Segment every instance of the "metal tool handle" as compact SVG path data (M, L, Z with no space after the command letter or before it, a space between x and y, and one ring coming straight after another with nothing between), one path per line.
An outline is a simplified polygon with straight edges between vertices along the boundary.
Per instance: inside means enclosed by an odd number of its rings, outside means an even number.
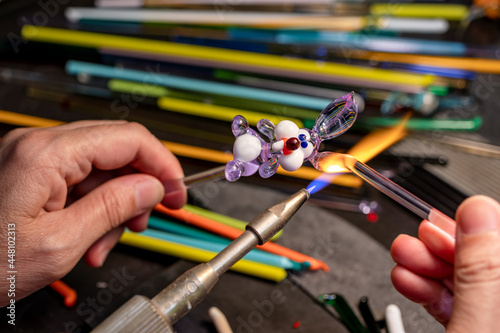
M136 295L123 305L97 327L91 332L96 333L123 332L150 333L175 333L170 323L167 318L155 311L155 308L150 300L144 296Z

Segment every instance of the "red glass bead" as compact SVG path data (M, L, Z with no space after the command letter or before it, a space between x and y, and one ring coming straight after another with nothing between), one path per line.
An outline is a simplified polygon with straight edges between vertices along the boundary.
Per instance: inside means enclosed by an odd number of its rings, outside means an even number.
M285 145L287 150L291 150L292 151L298 149L300 146L300 142L298 138L292 137L287 140Z

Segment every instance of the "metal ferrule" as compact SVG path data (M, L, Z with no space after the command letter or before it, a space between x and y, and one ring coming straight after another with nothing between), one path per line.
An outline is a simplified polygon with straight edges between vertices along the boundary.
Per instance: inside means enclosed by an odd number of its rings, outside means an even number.
M302 189L279 203L267 209L253 220L246 226L246 229L252 231L259 239L259 245L263 244L273 237L276 233L283 229L289 220L307 200L310 195L306 189Z

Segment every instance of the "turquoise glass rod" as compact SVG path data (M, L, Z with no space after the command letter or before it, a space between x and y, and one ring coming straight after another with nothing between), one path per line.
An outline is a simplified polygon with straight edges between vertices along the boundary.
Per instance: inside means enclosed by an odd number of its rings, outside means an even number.
M78 61L68 61L66 65L66 72L71 75L84 74L98 77L119 79L139 82L145 84L162 86L184 90L212 94L269 102L317 110L321 110L332 101L330 99L313 97L308 96L254 88L240 86L218 82L195 79L163 74L130 69L118 68L110 66Z
M296 31L268 30L245 28L230 28L228 32L232 40L243 40L256 42L301 45L311 45L337 47L347 49L401 53L411 53L448 56L465 56L467 51L467 46L460 42L428 40L387 36L380 36L363 33L359 33L328 31L306 31L302 30Z
M162 231L173 233L185 236L215 243L219 243L227 246L230 242L230 240L214 234L192 227L160 218L154 216L150 216L148 224L148 227Z
M186 236L174 234L148 228L140 234L152 237L196 248L219 253L231 242L227 240L227 244L216 242L208 241ZM290 270L303 270L308 268L308 265L293 261L288 258L265 252L253 249L243 258L245 259L263 264Z

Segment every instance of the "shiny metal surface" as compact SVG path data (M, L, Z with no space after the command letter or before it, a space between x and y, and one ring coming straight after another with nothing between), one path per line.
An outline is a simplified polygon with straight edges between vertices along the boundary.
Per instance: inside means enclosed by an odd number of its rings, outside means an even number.
M259 239L259 245L261 245L268 241L274 235L283 228L289 220L307 200L310 195L306 189L302 189L279 203L267 209L247 225L247 230L251 230Z

